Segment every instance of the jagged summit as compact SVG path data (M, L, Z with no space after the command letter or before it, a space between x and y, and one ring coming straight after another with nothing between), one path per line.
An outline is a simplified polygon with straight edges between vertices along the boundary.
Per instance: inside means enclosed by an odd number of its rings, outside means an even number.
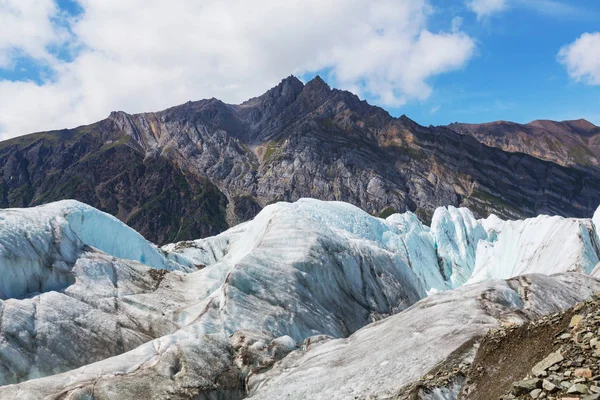
M331 91L331 89L329 85L322 79L320 75L316 75L315 77L308 82L307 81L306 87L311 90L319 91L323 91L327 92Z
M350 202L375 215L411 210L425 221L430 221L435 207L443 205L469 206L481 218L493 213L504 217L515 218L543 213L582 217L591 215L596 204L600 202L600 171L597 166L595 134L570 136L569 141L536 127L524 126L527 130L544 133L540 136L504 134L499 124L500 133L471 126L424 127L404 116L398 118L344 90L331 89L319 75L304 85L297 77L289 76L262 95L239 105L227 104L215 98L186 103L162 111L137 114L114 112L105 120L75 129L29 135L0 143L0 207L30 206L67 198L81 200L114 215L157 243L207 236L253 217L265 206L279 200L293 201L305 197Z
M264 94L246 101L241 104L242 107L252 107L264 103L273 103L275 100L280 98L295 99L299 93L304 89L304 85L298 78L293 75L291 75L284 79L276 86L270 89Z
M280 102L287 104L291 102L305 89L311 92L326 94L332 92L330 86L318 75L305 84L294 75L290 75L268 91L261 95L242 102L239 106L243 108L258 107L262 106L264 107L273 106ZM141 114L158 114L184 107L217 103L227 104L216 98L212 97L213 98L194 101L189 101L180 105L171 107L161 111L146 113ZM122 111L114 111L110 113L109 118L113 118L123 114L132 115Z
M296 85L299 83L303 85L304 85L300 79L295 76L295 75L292 74L282 80L280 84Z

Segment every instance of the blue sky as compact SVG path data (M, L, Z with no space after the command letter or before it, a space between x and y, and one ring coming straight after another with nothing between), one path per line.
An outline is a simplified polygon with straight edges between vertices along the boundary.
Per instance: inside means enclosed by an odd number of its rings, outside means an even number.
M585 118L600 126L600 87L574 82L567 73L564 66L557 62L557 53L561 47L570 43L585 32L594 32L600 29L600 1L589 1L570 1L571 6L580 8L582 12L571 15L547 14L536 8L515 7L479 22L473 13L459 13L463 18L463 29L471 36L477 38L477 49L475 54L462 70L441 75L434 80L435 92L424 102L415 102L391 113L404 113L422 124L446 124L450 122L483 122L497 120L508 120L524 123L537 119L550 119L559 120ZM440 1L441 6L456 3ZM438 106L437 112L431 112Z
M239 0L175 0L168 2L137 0L0 0L0 93L0 139L36 131L77 126L104 118L112 110L135 112L158 110L190 100L215 97L234 104L260 94L291 73L307 80L319 73L331 86L348 89L397 116L405 114L423 125L508 120L524 123L538 118L559 120L585 118L600 126L600 2L593 0L560 1L555 0L332 0L326 4L317 0L256 0L252 7Z

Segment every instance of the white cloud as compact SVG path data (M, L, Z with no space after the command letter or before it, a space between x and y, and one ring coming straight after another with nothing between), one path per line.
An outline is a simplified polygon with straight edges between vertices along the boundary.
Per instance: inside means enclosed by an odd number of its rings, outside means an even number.
M547 17L572 18L577 18L596 17L595 12L591 11L579 6L556 0L466 0L465 3L468 9L476 13L479 20L483 19L507 10L512 7L516 8L525 9Z
M13 42L12 47L33 57L45 60L54 73L52 79L41 83L0 81L0 138L36 131L88 123L103 118L114 109L136 112L161 109L190 100L213 97L236 103L260 94L290 73L301 74L325 70L335 85L353 89L383 105L397 106L413 99L424 99L433 92L428 80L436 75L461 68L473 55L474 41L458 29L451 32L432 32L428 30L428 18L433 10L426 0L261 0L251 2L240 0L172 0L168 2L153 0L78 0L84 13L71 23L71 45L83 49L70 63L47 57L48 44L65 39L64 30L57 25L46 26L25 42ZM56 10L47 6L42 17L36 15L35 21L51 20ZM0 35L0 51L10 41Z
M0 0L0 68L10 67L14 58L24 54L36 59L49 62L53 58L47 50L47 46L60 43L66 39L66 33L52 21L60 17L59 11L53 0Z
M542 15L550 17L567 18L583 18L590 17L594 18L596 12L581 6L555 0L513 0L517 6L529 9Z
M462 27L463 22L463 18L458 16L456 17L454 17L451 22L451 32L455 33L460 31L460 30Z
M600 85L600 31L593 33L585 33L572 43L561 48L558 55L559 60L567 69L569 76L577 82L583 82L592 85Z
M486 18L493 14L503 11L507 8L507 0L467 0L466 4L469 9L476 14L478 19Z
M435 114L441 107L440 105L435 105L437 106L433 106L430 110L431 115L432 114Z

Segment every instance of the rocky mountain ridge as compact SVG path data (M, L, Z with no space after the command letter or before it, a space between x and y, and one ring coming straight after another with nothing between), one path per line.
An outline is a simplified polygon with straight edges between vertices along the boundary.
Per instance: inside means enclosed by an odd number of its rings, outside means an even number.
M536 120L526 124L519 124L512 122L502 121L480 124L453 123L447 127L461 134L470 135L489 146L498 148L511 152L519 152L532 155L538 158L557 163L564 166L598 166L600 155L600 128L582 118L577 120L559 122L547 120Z
M446 127L423 127L406 117L394 118L381 108L372 106L351 93L330 88L319 76L306 84L294 77L288 77L268 92L239 105L226 104L216 99L191 102L159 112L132 115L115 111L106 119L95 124L74 129L28 135L0 143L0 207L30 206L67 198L78 199L113 214L158 244L212 235L253 217L266 205L279 200L294 201L303 197L345 201L356 205L374 215L388 215L394 212L413 211L425 221L430 220L435 207L447 205L468 206L478 216L484 217L492 213L509 219L541 214L589 217L600 200L600 171L594 166L567 167L526 154L509 152L483 144L470 135L459 134Z

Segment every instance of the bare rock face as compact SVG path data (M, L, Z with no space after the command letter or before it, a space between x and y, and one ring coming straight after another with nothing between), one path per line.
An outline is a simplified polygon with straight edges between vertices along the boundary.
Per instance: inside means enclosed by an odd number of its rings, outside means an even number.
M228 199L218 189L206 179L182 170L163 157L156 155L148 155L129 137L115 133L115 124L107 120L96 124L71 130L34 134L0 143L0 207L18 207L38 205L61 199L78 199L114 215L157 243L216 234L227 228L224 214Z
M288 77L268 92L239 105L230 105L214 99L191 102L159 112L133 115L114 111L107 119L92 125L69 130L34 134L0 143L0 207L29 206L66 198L78 199L113 214L158 244L207 236L253 217L266 205L280 200L293 201L303 197L350 202L375 215L411 210L424 220L429 220L435 207L445 205L468 206L478 217L494 213L504 217L533 216L542 213L589 218L600 201L600 172L595 166L562 162L561 153L548 147L544 154L531 150L529 155L513 152L516 148L495 145L483 136L455 133L456 127L422 127L406 117L394 118L382 109L368 104L349 92L331 89L319 76L305 85L294 77Z
M600 154L600 128L582 118L578 120L557 122L548 120L538 120L525 124L502 121L480 124L453 123L447 127L459 133L473 136L486 145L502 149L506 151L524 153L565 166L598 166Z

